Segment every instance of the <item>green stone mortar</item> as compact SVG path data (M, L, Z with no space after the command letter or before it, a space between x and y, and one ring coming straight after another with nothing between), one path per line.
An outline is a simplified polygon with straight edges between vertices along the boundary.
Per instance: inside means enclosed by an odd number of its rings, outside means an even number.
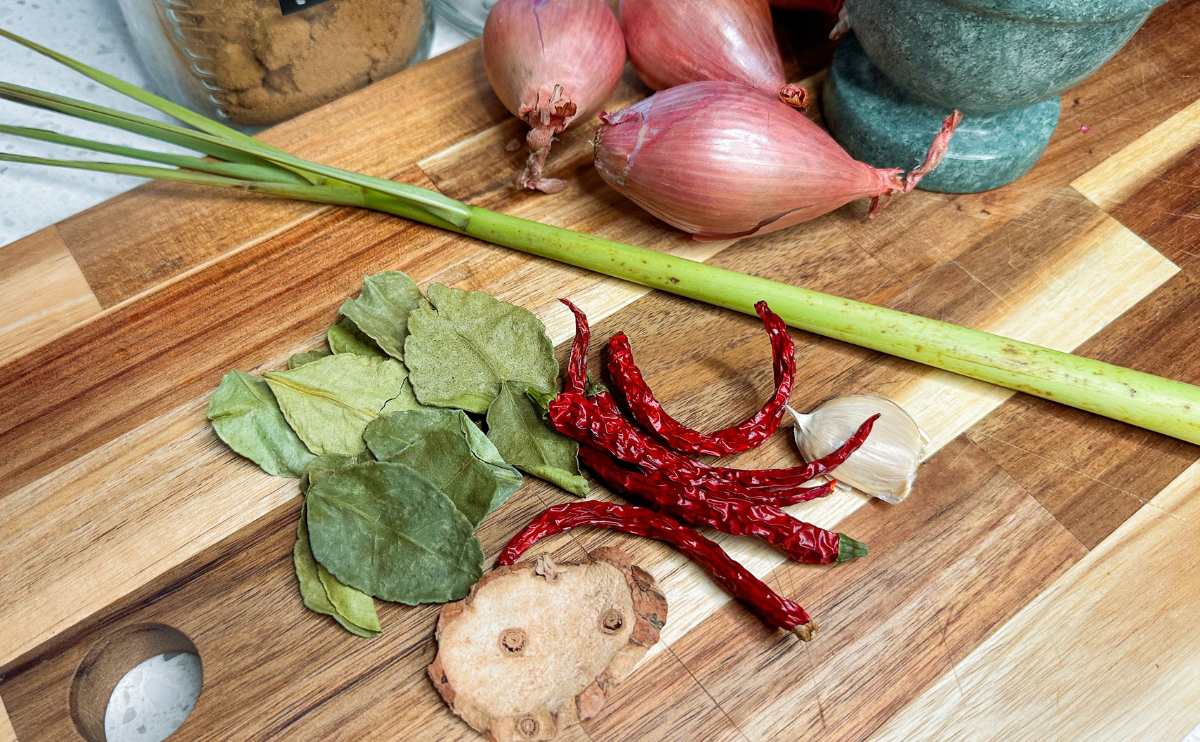
M824 88L824 115L837 140L855 157L878 167L913 167L920 162L943 117L956 107L966 116L941 166L921 182L922 189L946 192L978 192L1007 184L1027 172L1039 158L1057 125L1060 93L1084 79L1113 56L1163 0L847 0L846 6L854 36L840 44Z

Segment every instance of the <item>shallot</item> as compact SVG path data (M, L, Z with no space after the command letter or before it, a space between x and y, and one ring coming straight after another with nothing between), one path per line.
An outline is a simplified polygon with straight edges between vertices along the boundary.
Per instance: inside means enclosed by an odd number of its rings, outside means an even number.
M485 71L495 93L510 112L530 126L526 139L530 153L525 169L515 178L519 187L551 193L563 190L564 182L542 176L553 139L575 121L592 115L613 91L621 75L625 60L625 44L617 21L606 0L499 0L489 13L482 37Z
M814 218L860 198L872 199L871 215L877 211L882 197L911 191L941 161L962 115L956 111L946 118L933 140L924 162L906 175L899 169L880 169L854 159L824 130L774 97L740 83L705 80L664 90L616 114L601 114L602 124L595 137L595 166L609 185L660 219L701 239L727 239L771 232Z
M656 91L695 81L712 80L739 81L767 92L798 108L805 107L806 93L802 86L788 85L784 76L783 63L773 30L768 0L621 0L620 21L632 64L644 83Z

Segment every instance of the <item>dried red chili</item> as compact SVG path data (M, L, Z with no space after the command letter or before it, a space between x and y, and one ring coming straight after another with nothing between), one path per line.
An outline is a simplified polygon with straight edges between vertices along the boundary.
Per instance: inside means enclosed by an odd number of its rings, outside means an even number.
M711 495L722 499L739 499L749 502L773 505L777 507L784 507L812 500L832 494L836 490L837 480L829 479L819 485L801 488L791 488L780 492L755 490L747 494L740 494L746 490L739 490L724 484L717 485L703 484L702 489L707 492L711 489Z
M564 384L564 392L576 393L582 395L586 393L587 381L587 356L590 339L590 328L585 314L569 300L563 298L559 300L574 314L576 328L571 350L568 360Z
M713 466L687 458L654 441L624 418L611 395L606 390L590 397L580 390L586 387L586 356L590 333L586 316L567 299L561 300L575 315L576 334L567 368L565 390L548 404L548 419L556 430L582 444L600 447L622 462L639 467L643 472L660 471L679 484L717 488L717 494L756 500L762 494L794 491L806 483L838 466L864 442L877 416L868 419L843 446L826 456L801 466L781 469L745 470Z
M694 530L669 517L643 507L589 500L551 506L536 517L503 548L497 561L497 566L512 565L527 550L541 539L578 527L599 527L655 539L669 544L707 571L714 580L731 595L744 604L767 624L793 633L806 642L812 638L818 627L800 605L776 592L735 561L715 543Z
M610 489L642 501L695 527L707 526L732 535L755 537L779 549L794 561L811 564L824 564L847 561L867 554L865 545L846 535L824 529L797 519L775 506L738 499L724 499L709 496L699 488L683 487L657 474L646 474L630 470L599 449L584 445L580 450L580 458Z
M768 334L772 348L775 392L756 414L735 425L712 433L703 433L681 424L667 413L646 382L634 360L630 343L624 333L615 334L608 343L607 370L615 391L635 420L669 447L679 453L720 456L737 453L755 448L777 431L792 389L795 373L794 345L782 318L770 311L765 301L754 304Z
M865 441L877 416L868 419L848 441L830 455L801 466L778 469L747 470L713 466L687 458L652 440L623 417L609 393L605 392L590 397L564 391L548 404L548 420L557 431L581 444L601 448L622 462L638 467L644 472L659 471L672 480L684 485L705 486L725 491L713 493L753 499L763 494L793 491L815 478L823 475L839 465Z

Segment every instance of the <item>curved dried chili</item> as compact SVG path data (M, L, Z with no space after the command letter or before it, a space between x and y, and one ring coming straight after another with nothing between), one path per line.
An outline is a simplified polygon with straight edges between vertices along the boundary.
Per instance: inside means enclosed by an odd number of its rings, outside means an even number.
M829 479L821 484L809 487L790 488L780 491L753 490L747 494L742 494L746 490L733 488L723 484L713 486L706 482L702 486L705 491L713 490L712 495L724 499L738 499L750 502L773 505L777 507L784 507L809 501L832 494L836 490L837 480Z
M551 401L548 407L548 420L557 431L581 444L601 448L623 462L640 468L643 472L658 471L679 484L725 489L714 493L753 499L763 494L793 491L815 478L824 475L840 464L864 442L877 416L868 419L846 443L829 455L800 466L787 468L751 470L712 466L686 457L671 450L651 439L622 416L610 394L605 392L589 397L580 394L564 392Z
M755 537L779 549L794 561L810 564L824 564L847 561L867 554L866 546L846 535L824 529L797 519L773 505L742 500L711 497L698 488L683 487L658 475L631 471L600 449L584 446L580 450L580 458L611 489L648 504L693 526L706 526L731 535Z
M635 362L628 338L622 333L613 336L608 343L607 370L615 392L625 403L626 408L637 422L673 450L681 453L720 456L742 452L759 446L778 429L794 382L795 370L794 345L783 320L771 311L764 300L754 304L768 334L772 349L775 392L758 412L740 423L712 433L703 433L683 425L668 414L654 395Z
M564 391L582 395L586 393L587 381L587 355L590 338L590 328L585 314L568 299L562 298L558 300L567 307L574 315L576 328L571 350L568 360L564 383Z
M867 420L846 443L830 454L801 466L780 469L746 470L711 466L680 454L651 439L623 416L610 393L604 391L589 397L586 393L586 360L590 331L586 315L567 299L559 300L573 312L577 330L567 366L564 390L548 404L548 420L557 431L582 444L599 447L624 463L636 466L644 472L658 471L682 485L717 488L712 494L756 500L771 492L769 499L779 504L795 499L807 499L803 491L797 492L806 482L823 475L845 461L866 439L877 415ZM778 493L790 493L792 497L775 498Z
M704 568L723 589L746 606L768 625L789 631L806 641L812 639L818 627L800 605L777 593L734 560L717 544L693 529L679 523L670 517L643 507L589 500L552 506L537 516L505 546L497 560L497 566L512 565L526 551L541 539L579 527L599 527L655 539L672 546L695 563Z

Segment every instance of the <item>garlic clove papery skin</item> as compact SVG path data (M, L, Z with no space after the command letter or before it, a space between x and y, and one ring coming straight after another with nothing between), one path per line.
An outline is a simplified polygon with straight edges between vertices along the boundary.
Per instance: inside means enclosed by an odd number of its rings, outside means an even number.
M602 178L612 187L655 216L683 231L708 239L734 238L778 230L822 215L852 201L887 193L896 188L898 170L879 170L852 158L825 130L774 97L738 82L702 81L665 89L615 114L604 115L595 140L595 165Z
M829 454L844 443L865 420L876 413L880 415L864 444L831 473L831 477L864 493L893 504L903 501L911 491L919 465L923 461L928 442L927 437L908 413L893 401L875 395L852 395L830 399L808 414L801 414L789 407L794 423L793 436L797 447L805 459L810 461Z
M622 0L619 13L630 59L641 80L652 89L659 90L694 81L709 80L741 81L774 96L785 85L786 79L767 0Z

